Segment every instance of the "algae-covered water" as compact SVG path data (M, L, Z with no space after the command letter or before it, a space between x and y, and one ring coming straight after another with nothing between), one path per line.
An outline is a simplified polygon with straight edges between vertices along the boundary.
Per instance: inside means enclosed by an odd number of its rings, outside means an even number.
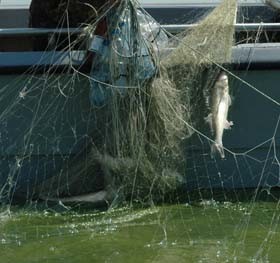
M0 262L6 263L13 262L61 262L65 263L78 262L213 262L280 262L280 233L279 220L280 212L277 203L271 202L245 203L222 203L211 201L204 201L194 205L184 204L141 209L132 209L128 208L114 209L104 212L89 210L74 212L68 211L58 213L52 210L37 211L26 209L17 209L13 208L8 212L2 211L0 222Z

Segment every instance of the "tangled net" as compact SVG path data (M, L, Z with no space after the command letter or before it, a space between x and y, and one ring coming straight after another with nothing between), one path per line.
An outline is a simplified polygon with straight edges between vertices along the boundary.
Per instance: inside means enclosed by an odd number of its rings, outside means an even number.
M118 5L114 5L95 21L90 23L82 37L86 36L89 43L97 23L104 17L110 18L108 25L108 43L101 53L95 56L90 75L86 76L91 89L90 96L92 104L90 112L92 121L90 135L83 150L67 161L58 175L46 180L35 187L35 191L40 198L48 199L64 197L106 189L107 193L106 199L120 201L127 200L146 203L165 201L167 196L184 183L186 164L184 156L184 145L197 125L202 125L207 110L207 98L220 69L219 65L230 63L234 31L234 26L237 6L236 1L225 0L194 29L175 36L166 32L133 0L125 0ZM79 82L79 75L86 75L76 70L72 78ZM82 43L80 38L66 48Z
M207 114L205 106L205 99L209 98L211 92L210 90L214 84L218 75L221 71L220 65L226 67L231 63L232 47L234 44L234 26L236 18L237 5L237 1L224 1L206 17L192 30L182 33L171 40L171 46L175 49L161 63L167 70L169 77L181 92L187 108L187 115L185 119L192 127L197 127L197 123L201 124L201 122ZM194 129L189 129L191 135Z

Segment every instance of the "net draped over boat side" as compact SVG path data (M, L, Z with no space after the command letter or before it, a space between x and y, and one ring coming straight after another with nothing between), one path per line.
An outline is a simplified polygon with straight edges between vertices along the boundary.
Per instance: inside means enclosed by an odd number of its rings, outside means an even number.
M86 192L90 192L90 185L96 181L90 178L104 177L104 187L108 190L110 198L120 196L125 199L144 202L163 200L167 192L171 192L184 182L185 171L187 166L184 156L184 142L192 133L191 125L204 122L207 94L220 69L214 65L212 61L219 64L224 64L230 61L233 39L235 16L237 6L235 1L226 0L211 13L193 30L180 35L167 37L167 33L134 1L127 0L114 7L107 15L108 27L107 34L102 43L102 51L95 56L89 80L91 86L90 97L95 118L95 128L91 133L91 140L81 157L74 158L70 165L66 167L56 182L55 177L43 184L40 188L41 195L52 197L76 194L77 184L87 178L88 184L84 183Z
M236 1L225 1L208 16L192 31L170 39L169 46L176 48L167 57L159 55L156 50L141 31L139 19L146 20L146 26L150 27L151 34L156 37L160 29L156 32L152 31L153 21L148 15L138 14L136 10L137 6L133 1L124 1L118 8L113 20L109 25L108 33L115 32L110 41L109 52L107 56L109 68L109 85L104 85L103 90L110 94L103 108L97 109L99 125L103 129L101 141L95 143L94 151L98 152L98 162L100 162L108 184L115 189L123 189L123 194L137 200L155 199L163 196L166 187L174 187L181 178L185 165L181 147L184 138L191 134L187 129L186 123L194 123L205 119L194 112L205 105L205 95L211 87L211 83L216 77L217 72L220 71L209 59L219 64L230 63L233 40L235 17L237 8ZM153 63L159 71L146 78L139 76L139 72L143 71L147 65L151 74L153 73ZM126 77L122 87L119 86L119 77L122 73ZM156 46L163 42L159 41Z
M231 61L232 47L234 43L234 29L237 7L237 1L225 0L217 7L194 28L186 31L171 39L171 47L173 51L161 61L161 65L166 68L170 79L183 94L187 109L187 113L186 120L193 126L202 121L206 115L207 108L205 108L205 103L210 94L210 90L214 83L221 69L213 63L225 66L229 65ZM194 130L191 129L189 131L191 135Z
M174 188L180 177L176 170L179 161L183 158L179 150L179 145L185 133L185 125L180 121L184 116L185 107L178 89L167 79L162 78L164 73L159 70L159 49L168 44L168 38L159 25L148 15L144 11L138 10L139 6L133 1L123 1L116 10L108 26L109 42L108 53L100 57L103 67L107 62L108 76L100 83L100 74L93 73L92 78L92 97L96 96L99 92L105 94L102 107L98 104L96 108L98 126L102 131L103 137L97 141L92 151L98 151L98 161L101 165L106 179L111 189L120 189L124 196L136 200L146 201L162 197L166 187ZM97 67L98 72L101 67Z

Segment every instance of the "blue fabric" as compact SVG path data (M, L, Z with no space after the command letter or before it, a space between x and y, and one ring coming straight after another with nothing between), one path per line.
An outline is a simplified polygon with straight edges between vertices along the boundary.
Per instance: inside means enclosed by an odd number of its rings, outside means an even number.
M96 54L90 75L91 75L91 83L90 100L93 105L100 107L106 104L106 102L111 94L111 89L113 89L104 83L114 86L117 86L121 95L125 96L127 86L133 86L138 87L144 81L153 77L156 71L156 67L150 54L149 49L149 44L140 31L140 25L138 28L132 25L132 24L138 16L132 17L132 3L128 4L128 0L123 6L113 10L108 15L107 21L110 21L108 28L109 35L107 40L103 41L102 53ZM113 72L109 72L111 67L113 66L114 68ZM114 65L110 66L113 60Z

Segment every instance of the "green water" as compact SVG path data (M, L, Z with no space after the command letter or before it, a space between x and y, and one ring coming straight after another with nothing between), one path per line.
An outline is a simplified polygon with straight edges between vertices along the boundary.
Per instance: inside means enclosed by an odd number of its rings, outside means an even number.
M148 209L131 209L125 208L102 212L96 212L92 211L55 213L54 211L32 212L25 209L14 209L10 214L2 212L0 222L0 263L17 262L61 262L65 263L76 262L210 262L280 262L280 231L279 222L280 210L276 203L271 202L247 203L220 203L207 201L196 205L189 205L183 204L177 205L156 207Z

